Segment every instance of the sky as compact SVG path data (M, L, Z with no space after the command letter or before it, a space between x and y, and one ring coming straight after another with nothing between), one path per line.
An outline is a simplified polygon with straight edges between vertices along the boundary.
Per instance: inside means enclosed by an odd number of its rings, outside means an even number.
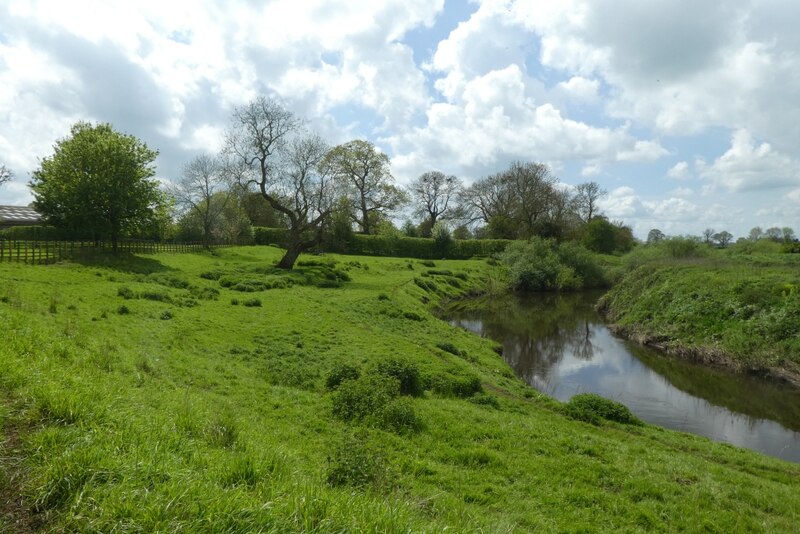
M744 237L753 226L800 228L800 127L800 3L795 0L521 0L474 1L458 0L124 0L0 0L0 161L14 172L14 181L0 187L0 204L25 205L34 199L27 186L32 172L77 121L107 122L158 150L157 177L163 181L179 179L182 166L197 155L219 151L233 110L260 95L276 98L333 145L356 139L369 140L391 157L393 177L402 185L431 169L455 175L468 184L522 160L546 163L560 182L571 186L593 180L609 193L600 204L604 215L630 225L641 239L654 227L669 235L700 235L706 227Z

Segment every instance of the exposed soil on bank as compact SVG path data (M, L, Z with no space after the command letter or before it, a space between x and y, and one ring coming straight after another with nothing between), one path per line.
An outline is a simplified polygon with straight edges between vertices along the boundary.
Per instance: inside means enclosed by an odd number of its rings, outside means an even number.
M738 373L754 375L767 379L788 384L800 389L800 367L792 362L783 361L779 367L746 366L729 354L715 347L703 347L685 346L674 340L663 337L654 336L635 331L630 328L616 324L608 324L607 327L616 335L639 344L657 349L671 356L700 364L724 368Z

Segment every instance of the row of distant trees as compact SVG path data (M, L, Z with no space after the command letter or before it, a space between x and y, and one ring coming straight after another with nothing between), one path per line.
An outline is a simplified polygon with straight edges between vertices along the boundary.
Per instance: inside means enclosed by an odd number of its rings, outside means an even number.
M369 142L357 139L332 148L274 99L259 97L246 105L235 109L219 155L201 155L184 165L181 177L165 189L154 179L157 153L135 137L118 133L108 124L76 123L67 137L56 144L53 155L43 159L30 184L35 198L34 206L55 226L90 235L93 239L109 238L115 245L121 237L132 235L163 236L170 232L205 240L242 235L253 224L287 229L287 251L279 266L290 269L300 253L349 232L372 233L402 232L410 236L427 236L452 230L455 238L483 237L517 239L535 236L583 240L587 246L601 252L630 249L634 242L631 230L620 222L610 222L598 212L598 202L606 193L593 181L573 188L559 184L544 164L515 162L509 168L465 187L459 178L436 171L425 172L405 188L398 186L390 173L390 159ZM409 219L398 230L391 220L409 208L416 221Z
M747 237L740 237L738 241L748 241L752 242L766 239L778 243L793 243L797 241L795 231L790 227L771 227L764 230L758 225L750 230ZM702 233L699 239L706 244L724 248L733 242L734 235L725 230L718 232L711 228L706 228ZM651 229L648 234L646 244L653 244L663 240L667 237L660 229Z

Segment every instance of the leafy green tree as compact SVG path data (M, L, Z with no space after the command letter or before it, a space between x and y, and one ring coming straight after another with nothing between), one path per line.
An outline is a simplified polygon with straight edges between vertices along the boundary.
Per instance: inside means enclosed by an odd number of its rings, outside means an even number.
M772 241L779 242L783 240L783 235L782 231L780 227L769 227L764 233L765 236Z
M617 232L613 224L603 217L596 217L586 224L585 229L584 237L582 241L584 246L588 249L595 252L606 254L611 254L617 249Z
M453 230L452 235L453 239L460 240L466 240L471 239L474 237L472 233L469 228L465 225L459 225Z
M241 193L240 205L249 219L252 226L275 228L288 228L286 217L280 212L274 209L263 197L259 192L250 192Z
M353 220L364 234L374 233L375 223L407 202L407 195L395 185L389 169L390 161L387 155L379 151L372 143L362 140L354 140L333 148L326 156L324 163L340 181L347 184L347 192L354 209L352 214Z
M713 238L720 246L720 247L724 248L733 240L733 235L726 231L722 231L714 234Z
M151 179L155 174L154 162L158 153L133 136L117 132L107 123L93 125L86 122L79 122L72 126L70 136L55 143L53 155L43 159L30 184L35 199L34 206L51 225L92 237L96 241L109 238L115 250L120 237L133 234L140 228L148 225L156 216L159 205L165 201L156 181Z
M615 252L619 252L623 253L628 252L634 248L636 242L631 227L626 225L621 221L614 221L613 224L615 231Z
M349 251L353 245L354 237L353 224L350 215L350 208L349 203L346 198L340 198L335 204L328 219L325 224L323 244L325 250L330 252L345 253Z
M651 229L648 233L646 244L654 244L660 242L666 238L665 234L659 229Z
M434 243L434 249L437 255L443 258L447 257L453 244L453 239L450 231L447 225L441 221L439 221L432 228L431 233Z
M418 237L419 235L418 229L410 219L406 219L403 224L401 229L406 237Z

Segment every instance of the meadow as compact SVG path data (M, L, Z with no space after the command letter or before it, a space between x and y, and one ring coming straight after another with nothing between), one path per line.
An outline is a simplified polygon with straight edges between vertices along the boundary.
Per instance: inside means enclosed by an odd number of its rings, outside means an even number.
M587 397L563 405L525 386L502 360L495 344L436 319L433 313L439 302L501 287L499 268L481 260L428 261L350 256L303 256L290 274L272 268L283 252L273 247L241 247L201 253L107 256L88 261L38 266L0 263L0 504L0 530L15 532L560 532L619 531L791 532L800 520L800 466L695 436L669 431L627 418L619 406Z

